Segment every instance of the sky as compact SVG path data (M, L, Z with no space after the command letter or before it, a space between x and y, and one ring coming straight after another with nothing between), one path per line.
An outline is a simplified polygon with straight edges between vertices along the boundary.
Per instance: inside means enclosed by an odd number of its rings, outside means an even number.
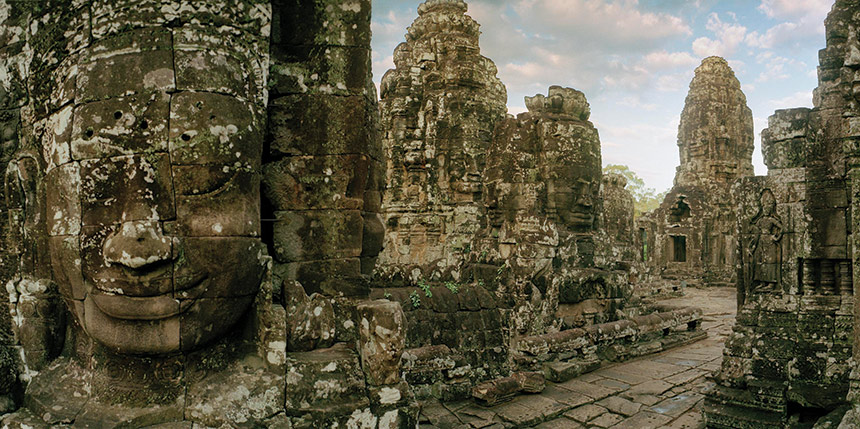
M688 87L697 66L709 55L726 57L742 85L755 120L756 148L753 161L758 175L767 174L760 151L760 132L776 109L812 106L812 91L817 85L818 50L825 47L823 22L834 0L468 0L469 14L481 24L481 52L497 64L500 78L507 88L509 114L525 112L523 97L546 93L550 85L562 85L584 91L592 107L591 119L601 135L603 163L627 165L659 192L670 188L678 165L677 130ZM423 0L373 0L373 71L376 84L387 70L393 68L392 53L417 15L417 7Z

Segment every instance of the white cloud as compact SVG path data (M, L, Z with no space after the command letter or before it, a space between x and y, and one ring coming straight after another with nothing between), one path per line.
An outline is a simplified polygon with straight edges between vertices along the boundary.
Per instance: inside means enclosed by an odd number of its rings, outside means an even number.
M800 91L785 97L768 101L768 105L774 109L785 109L801 107L812 107L812 93L809 91Z
M758 9L771 18L781 19L792 18L799 18L808 16L812 16L824 18L830 10L834 0L762 0Z
M687 89L693 77L693 68L685 72L670 74L665 74L657 78L656 90L663 92L679 92Z
M665 13L655 13L644 11L637 0L519 0L514 6L514 10L525 19L541 24L537 28L565 34L576 34L590 37L581 37L605 46L615 46L623 49L640 48L644 46L653 46L654 42L681 35L684 36L692 34L692 30L680 17Z
M655 111L659 106L656 104L643 102L639 96L627 96L622 99L617 103L623 106L630 107L638 110L651 111Z
M717 37L714 39L703 37L697 38L693 43L693 51L697 56L704 57L715 55L723 57L730 57L735 53L738 47L745 39L747 32L747 28L736 22L726 22L722 21L717 13L710 13L706 28L713 33ZM730 17L734 19L734 14L729 13Z
M757 9L770 18L783 21L770 28L762 34L756 31L749 33L746 41L751 47L770 49L795 46L799 44L813 43L817 45L824 41L819 37L812 37L824 35L824 27L823 22L833 3L833 0L763 0Z
M692 67L699 64L699 60L687 52L673 52L671 53L664 50L648 53L643 59L642 63L645 68L654 71L672 69L682 67Z

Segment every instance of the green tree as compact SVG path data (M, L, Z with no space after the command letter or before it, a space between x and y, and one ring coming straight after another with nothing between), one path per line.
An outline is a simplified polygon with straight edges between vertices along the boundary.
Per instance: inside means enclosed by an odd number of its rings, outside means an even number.
M634 199L634 217L637 218L643 214L658 208L668 192L668 190L659 193L653 188L646 187L644 180L627 166L623 165L607 165L603 170L604 174L613 173L621 175L627 179L627 184L626 189L630 191Z

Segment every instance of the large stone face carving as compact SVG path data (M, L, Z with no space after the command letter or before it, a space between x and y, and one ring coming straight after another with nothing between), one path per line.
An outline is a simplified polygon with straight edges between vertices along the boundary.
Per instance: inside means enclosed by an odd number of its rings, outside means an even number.
M394 53L395 68L386 73L381 82L381 104L383 139L388 157L388 187L383 201L387 230L385 244L378 269L381 275L392 276L460 279L460 265L468 257L471 239L480 227L481 208L481 177L495 124L504 118L506 110L506 90L496 75L497 71L493 62L479 54L479 24L466 14L467 6L462 0L430 0L419 6L419 16L408 30L406 42L397 47Z
M520 316L513 319L515 332L525 334L560 328L566 318L571 325L605 321L614 318L614 311L630 293L623 275L616 275L605 261L610 240L598 226L604 211L600 193L602 176L599 138L596 129L589 121L590 109L584 95L576 90L555 86L545 95L525 98L528 112L502 122L497 128L493 144L488 154L484 197L487 213L487 226L476 238L473 253L473 269L477 276L487 273L486 283L499 283L499 293L516 297L516 310Z
M262 139L263 81L254 80L265 61L208 28L190 26L175 30L143 28L120 34L108 34L67 61L77 70L74 104L48 116L49 130L42 143L48 154L46 178L48 228L55 275L65 298L84 331L99 342L120 353L155 354L194 349L226 332L245 311L258 291L264 267L263 246L260 240L259 174ZM122 72L132 66L139 79Z

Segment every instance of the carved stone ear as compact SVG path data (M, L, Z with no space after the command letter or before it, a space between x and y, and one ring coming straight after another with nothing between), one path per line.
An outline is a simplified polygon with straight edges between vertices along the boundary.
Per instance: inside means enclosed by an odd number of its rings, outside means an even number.
M18 255L20 264L20 275L29 275L38 278L50 278L50 274L47 261L47 248L44 212L43 208L44 202L41 193L42 170L39 158L32 154L24 152L17 155L7 166L4 179L4 191L9 225L4 240L10 254Z
M27 225L34 225L41 220L38 214L38 189L41 172L37 159L31 155L24 154L11 161L6 168L5 177L5 193L7 210L20 210L24 212Z

